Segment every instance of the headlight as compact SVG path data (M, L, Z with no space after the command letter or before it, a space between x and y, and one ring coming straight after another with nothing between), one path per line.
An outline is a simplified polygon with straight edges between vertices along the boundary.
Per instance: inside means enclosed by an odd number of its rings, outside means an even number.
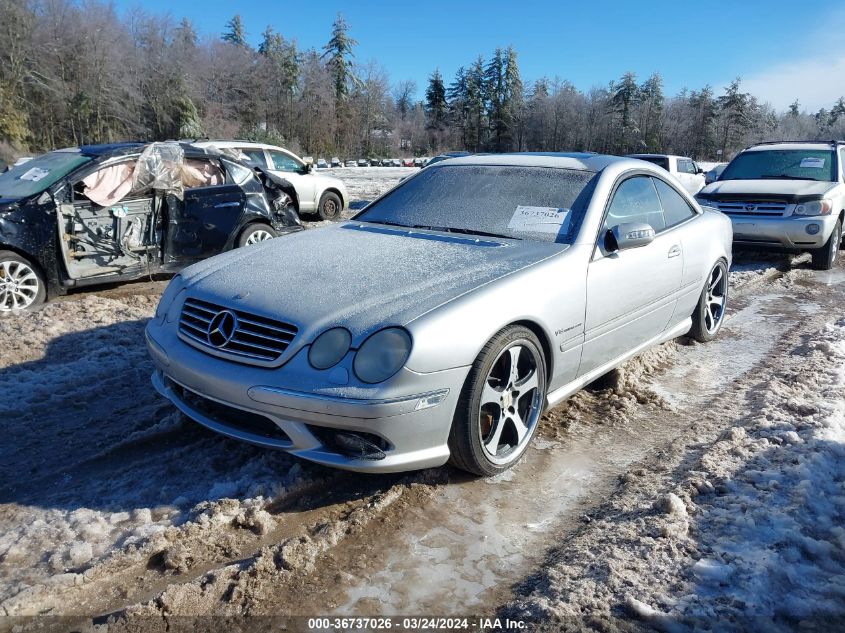
M161 297L157 307L155 315L158 320L162 321L167 313L169 308L178 294L184 287L184 281L180 275L176 275L171 280Z
M319 335L312 344L309 350L308 357L309 363L316 369L320 370L327 369L334 366L345 356L349 349L351 342L351 335L346 329L337 327L326 331Z
M832 210L832 204L830 200L824 199L820 199L798 204L793 211L793 215L808 216L817 216L830 214Z
M411 351L411 336L402 328L388 328L371 335L360 347L355 357L353 365L356 376L365 383L379 383L393 376L405 363Z

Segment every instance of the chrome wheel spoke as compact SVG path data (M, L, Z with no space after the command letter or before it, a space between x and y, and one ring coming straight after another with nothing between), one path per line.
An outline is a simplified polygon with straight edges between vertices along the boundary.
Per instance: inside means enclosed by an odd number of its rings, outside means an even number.
M535 370L534 368L528 376L523 378L522 381L515 384L521 395L531 391L538 387L538 380L536 368Z
M486 382L482 392L481 401L481 406L483 409L485 405L492 404L500 408L502 392L497 390L488 383L490 382Z
M490 454L494 456L498 454L498 449L505 423L504 417L500 416L494 421L494 425L488 438L484 443L485 447Z
M723 274L722 269L719 265L714 271L709 288L711 293L715 291L718 287L719 283L722 279Z
M510 362L509 370L508 385L515 385L518 381L518 364L522 349L522 346L514 346L509 348Z
M521 444L528 432L528 427L519 414L518 410L516 413L510 415L509 417L513 424L516 430L517 438L517 444Z

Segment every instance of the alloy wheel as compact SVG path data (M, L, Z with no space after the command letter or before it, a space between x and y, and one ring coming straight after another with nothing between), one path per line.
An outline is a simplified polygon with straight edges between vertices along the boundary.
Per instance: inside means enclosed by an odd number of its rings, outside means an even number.
M478 417L479 435L485 456L493 463L500 465L513 461L521 454L531 437L541 414L541 391L538 379L538 368L542 360L536 351L523 340L515 342L501 351L489 371L482 391Z
M708 280L705 301L705 315L704 324L707 332L711 334L718 330L724 317L727 294L727 276L725 268L722 264L715 266Z
M0 261L0 311L7 311L24 309L33 304L39 293L39 280L35 272L28 264L13 260Z
M246 241L246 245L251 245L259 243L274 238L268 231L262 229L258 229L250 234Z

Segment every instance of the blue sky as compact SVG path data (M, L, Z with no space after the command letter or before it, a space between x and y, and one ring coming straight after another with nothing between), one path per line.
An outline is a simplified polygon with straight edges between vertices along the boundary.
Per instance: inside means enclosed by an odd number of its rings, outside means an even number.
M327 40L337 11L344 14L358 43L356 58L362 64L376 59L388 72L393 82L410 78L418 83L420 96L428 76L437 67L449 82L459 66L471 63L479 54L489 58L495 47L513 45L518 51L523 80L529 81L545 75L566 78L582 89L605 84L630 69L642 79L656 70L663 75L667 94L711 84L719 92L733 77L742 76L745 88L782 110L796 98L810 111L829 104L845 92L845 8L841 1L815 0L811 3L747 0L739 2L665 0L552 2L487 0L483 2L431 0L350 1L326 0L229 2L209 0L199 2L114 0L121 13L141 6L144 11L190 17L202 35L217 36L234 13L241 13L251 42L256 44L267 24L304 48L320 48Z

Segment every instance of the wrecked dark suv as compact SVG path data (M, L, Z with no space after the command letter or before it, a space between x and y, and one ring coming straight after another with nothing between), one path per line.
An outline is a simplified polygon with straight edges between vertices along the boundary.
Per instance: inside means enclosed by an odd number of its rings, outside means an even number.
M87 146L50 152L0 174L0 312L28 308L74 287L134 279L157 273L170 273L215 254L302 229L295 207L295 190L287 181L242 163L235 154L213 148L203 149L177 142Z

